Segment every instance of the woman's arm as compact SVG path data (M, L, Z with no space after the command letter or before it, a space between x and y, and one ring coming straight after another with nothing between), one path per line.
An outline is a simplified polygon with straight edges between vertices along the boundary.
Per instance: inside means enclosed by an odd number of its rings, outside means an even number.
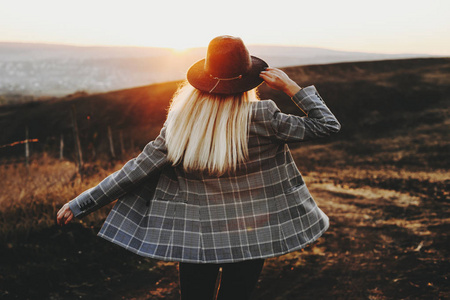
M60 225L66 224L74 217L82 217L98 209L120 197L146 179L150 175L164 167L167 162L167 152L165 140L165 127L163 127L159 136L153 141L149 143L137 157L130 160L119 170L107 177L96 186L84 192L63 206L57 214L57 223Z
M314 86L302 88L292 80L281 70L274 68L267 68L266 71L261 72L261 76L268 85L270 87L284 92L291 97L294 102L308 117L301 117L282 113L273 103L274 107L270 109L272 114L271 124L275 132L276 138L288 142L293 142L313 139L329 135L339 131L341 126L339 122L326 105L318 93Z
M267 85L273 89L283 91L292 98L301 88L298 84L288 77L288 75L279 69L275 68L271 68L269 67L260 73L260 77L265 81Z

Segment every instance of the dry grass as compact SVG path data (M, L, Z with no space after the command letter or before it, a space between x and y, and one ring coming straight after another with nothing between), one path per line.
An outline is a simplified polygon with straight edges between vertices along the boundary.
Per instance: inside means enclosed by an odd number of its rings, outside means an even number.
M450 138L448 129L450 112L448 94L448 59L310 66L288 69L300 81L317 83L322 96L344 126L339 137L322 142L293 145L293 155L315 199L331 220L330 228L319 241L304 250L268 260L254 299L442 299L450 297L448 285L449 270L450 188L449 168ZM50 298L59 299L97 298L106 299L178 299L177 265L143 258L95 236L110 210L107 206L63 228L55 226L55 215L62 205L122 166L124 162L108 163L99 161L88 165L83 180L77 175L77 167L71 162L57 160L45 154L33 160L28 170L22 165L0 166L0 179L3 184L0 196L0 242L0 293L0 297L38 299ZM81 118L92 109L91 105L98 105L103 114L84 129L91 134L112 120L118 124L132 124L138 145L151 134L139 126L152 120L156 125L164 115L161 110L176 84L147 87L77 99ZM62 101L47 106L29 107L28 113L13 114L0 120L6 133L8 128L23 121L19 117L28 116L39 128L49 126L41 132L46 135L67 123L63 107L66 103ZM276 102L284 112L294 108L289 100ZM278 95L262 87L264 98L279 99ZM23 126L17 126L17 135L23 134ZM160 101L146 103L150 96ZM40 115L45 115L51 122L44 122Z
M419 299L428 294L436 298L448 296L449 291L445 284L448 273L447 250L449 218L449 190L450 178L445 169L431 169L425 165L400 168L380 161L376 164L367 163L367 158L382 157L379 152L355 155L359 159L319 164L306 163L323 159L335 149L342 149L342 158L349 157L349 148L336 144L309 145L292 151L312 193L319 205L330 217L331 227L320 240L304 250L267 260L256 294L257 299L385 299ZM0 286L0 295L11 295L35 298L50 297L57 299L69 299L91 295L121 300L123 296L138 299L178 299L177 264L160 262L138 256L95 236L110 209L105 207L64 228L55 225L55 215L62 205L122 166L123 162L111 164L98 162L88 165L83 180L79 177L74 163L44 156L32 162L28 170L22 165L0 166L0 175L4 188L0 198L0 234L5 247L0 249L5 287ZM45 274L37 282L30 282L39 274ZM389 145L401 151L403 146ZM378 147L381 152L387 149Z
M23 164L0 166L0 179L3 185L0 201L0 299L76 299L93 297L100 299L111 298L114 293L123 294L145 284L153 284L159 277L159 270L154 269L155 261L141 257L101 239L96 236L113 203L85 217L81 220L76 219L62 228L56 225L56 214L61 206L85 190L97 184L105 177L122 166L124 162L97 162L86 165L83 179L78 175L76 165L68 161L61 161L45 155L41 157L35 157L27 170Z
M4 184L0 196L0 238L4 241L12 241L27 237L32 231L36 231L53 226L55 222L56 214L63 204L69 201L85 190L97 184L105 177L121 166L119 162L114 166L102 167L100 163L93 163L86 166L89 174L82 179L78 174L77 167L74 163L65 160L61 161L48 156L44 153L42 157L36 158L32 161L28 169L23 164L7 165L0 166L0 181ZM90 224L97 224L106 217L109 210L105 209L94 213L81 220L76 220L75 222Z

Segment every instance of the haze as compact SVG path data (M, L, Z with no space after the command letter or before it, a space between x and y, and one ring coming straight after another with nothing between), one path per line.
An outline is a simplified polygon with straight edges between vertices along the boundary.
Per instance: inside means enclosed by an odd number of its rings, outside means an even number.
M450 8L450 1L441 0L419 1L356 1L352 0L336 1L210 1L161 1L137 0L121 1L91 0L67 1L45 0L38 1L17 0L0 2L0 42L28 42L82 45L102 45L167 47L181 50L192 47L206 46L211 39L217 35L228 34L242 37L246 44L304 46L320 47L338 50L383 53L418 53L438 55L450 55L450 19L448 15Z

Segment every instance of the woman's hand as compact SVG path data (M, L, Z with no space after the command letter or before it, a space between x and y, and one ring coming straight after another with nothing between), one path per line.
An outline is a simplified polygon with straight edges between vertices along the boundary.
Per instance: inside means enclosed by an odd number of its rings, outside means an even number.
M268 86L276 90L279 90L284 92L292 98L301 88L300 86L291 79L290 79L288 75L279 69L275 68L270 68L270 67L260 73L260 77L265 81Z
M68 224L73 218L74 216L72 211L71 211L68 203L67 203L58 211L57 216L57 224L61 226Z

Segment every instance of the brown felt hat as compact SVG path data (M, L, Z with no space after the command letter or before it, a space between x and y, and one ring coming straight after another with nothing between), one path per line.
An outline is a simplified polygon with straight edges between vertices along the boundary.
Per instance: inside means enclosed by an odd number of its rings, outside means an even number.
M215 94L232 94L241 93L252 89L260 85L263 81L259 76L261 71L268 67L267 63L261 59L250 55L246 47L241 39L237 37L227 36L220 36L215 38L209 43L206 58L197 62L190 67L187 73L187 79L192 86L204 92Z

